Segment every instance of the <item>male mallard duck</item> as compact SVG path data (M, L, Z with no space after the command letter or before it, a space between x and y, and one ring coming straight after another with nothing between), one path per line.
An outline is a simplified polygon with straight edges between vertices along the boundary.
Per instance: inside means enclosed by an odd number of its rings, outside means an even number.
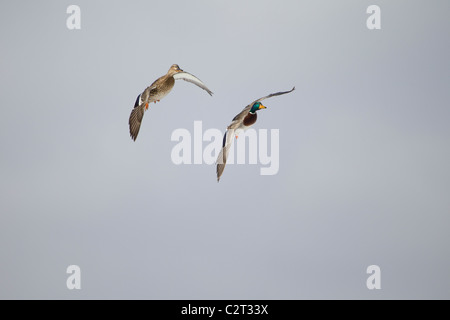
M228 126L223 139L223 145L216 162L217 166L216 170L217 174L217 181L219 181L222 174L224 170L229 151L231 145L233 140L234 135L237 139L240 132L243 132L255 123L257 119L256 111L267 108L260 102L263 100L275 96L281 95L292 92L296 88L294 87L289 91L273 93L264 97L258 99L254 101L248 105L238 114L233 118L232 123Z
M173 64L170 68L166 75L159 78L155 81L140 94L137 96L134 108L131 113L129 119L130 134L133 140L136 140L137 136L138 135L145 110L148 110L148 107L151 102L158 102L168 94L172 89L176 80L181 79L195 84L206 91L212 96L212 93L200 79L189 73L182 70L177 64Z

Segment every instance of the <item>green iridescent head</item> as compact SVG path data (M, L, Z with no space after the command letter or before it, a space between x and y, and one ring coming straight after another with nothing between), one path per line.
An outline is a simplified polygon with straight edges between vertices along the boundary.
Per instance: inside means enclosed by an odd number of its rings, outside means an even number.
M248 112L252 113L254 113L258 110L267 108L260 102L255 102L257 103L254 103L250 111Z

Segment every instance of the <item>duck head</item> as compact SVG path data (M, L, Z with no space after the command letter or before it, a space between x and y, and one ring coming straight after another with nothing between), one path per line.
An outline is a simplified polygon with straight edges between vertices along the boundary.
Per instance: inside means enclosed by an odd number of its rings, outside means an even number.
M257 111L261 109L266 109L266 107L260 102L255 102L252 107L250 111L249 112L253 114Z
M170 68L168 72L169 75L173 75L180 72L184 72L183 71L177 64L173 64Z

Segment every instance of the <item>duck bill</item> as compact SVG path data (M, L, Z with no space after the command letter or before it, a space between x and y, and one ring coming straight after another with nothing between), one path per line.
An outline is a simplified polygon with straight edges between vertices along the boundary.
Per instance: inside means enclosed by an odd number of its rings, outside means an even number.
M260 103L259 109L266 109L267 107L261 104Z

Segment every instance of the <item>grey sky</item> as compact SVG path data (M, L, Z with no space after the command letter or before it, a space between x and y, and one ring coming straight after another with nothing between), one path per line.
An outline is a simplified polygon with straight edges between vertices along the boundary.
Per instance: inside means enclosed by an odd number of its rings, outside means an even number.
M450 89L449 1L224 1L9 1L0 3L0 149L0 298L276 299L335 298L381 299L450 298L449 212L450 208ZM214 165L173 165L170 156L175 143L169 137L178 127L193 130L194 121L201 120L204 128L224 129L248 102L272 92L288 90L296 86L295 92L267 100L254 129L280 129L280 170L276 176L259 175L260 165L229 165L217 184ZM128 118L137 95L174 63L200 78L214 93L213 98L192 84L179 80L170 94L147 111L136 143L128 135ZM66 268L73 263L82 269L82 290L66 289ZM66 29L66 8L72 3L81 7L81 30ZM382 290L366 289L366 268L373 264L380 265ZM366 8L373 3L381 7L381 30L368 31Z

